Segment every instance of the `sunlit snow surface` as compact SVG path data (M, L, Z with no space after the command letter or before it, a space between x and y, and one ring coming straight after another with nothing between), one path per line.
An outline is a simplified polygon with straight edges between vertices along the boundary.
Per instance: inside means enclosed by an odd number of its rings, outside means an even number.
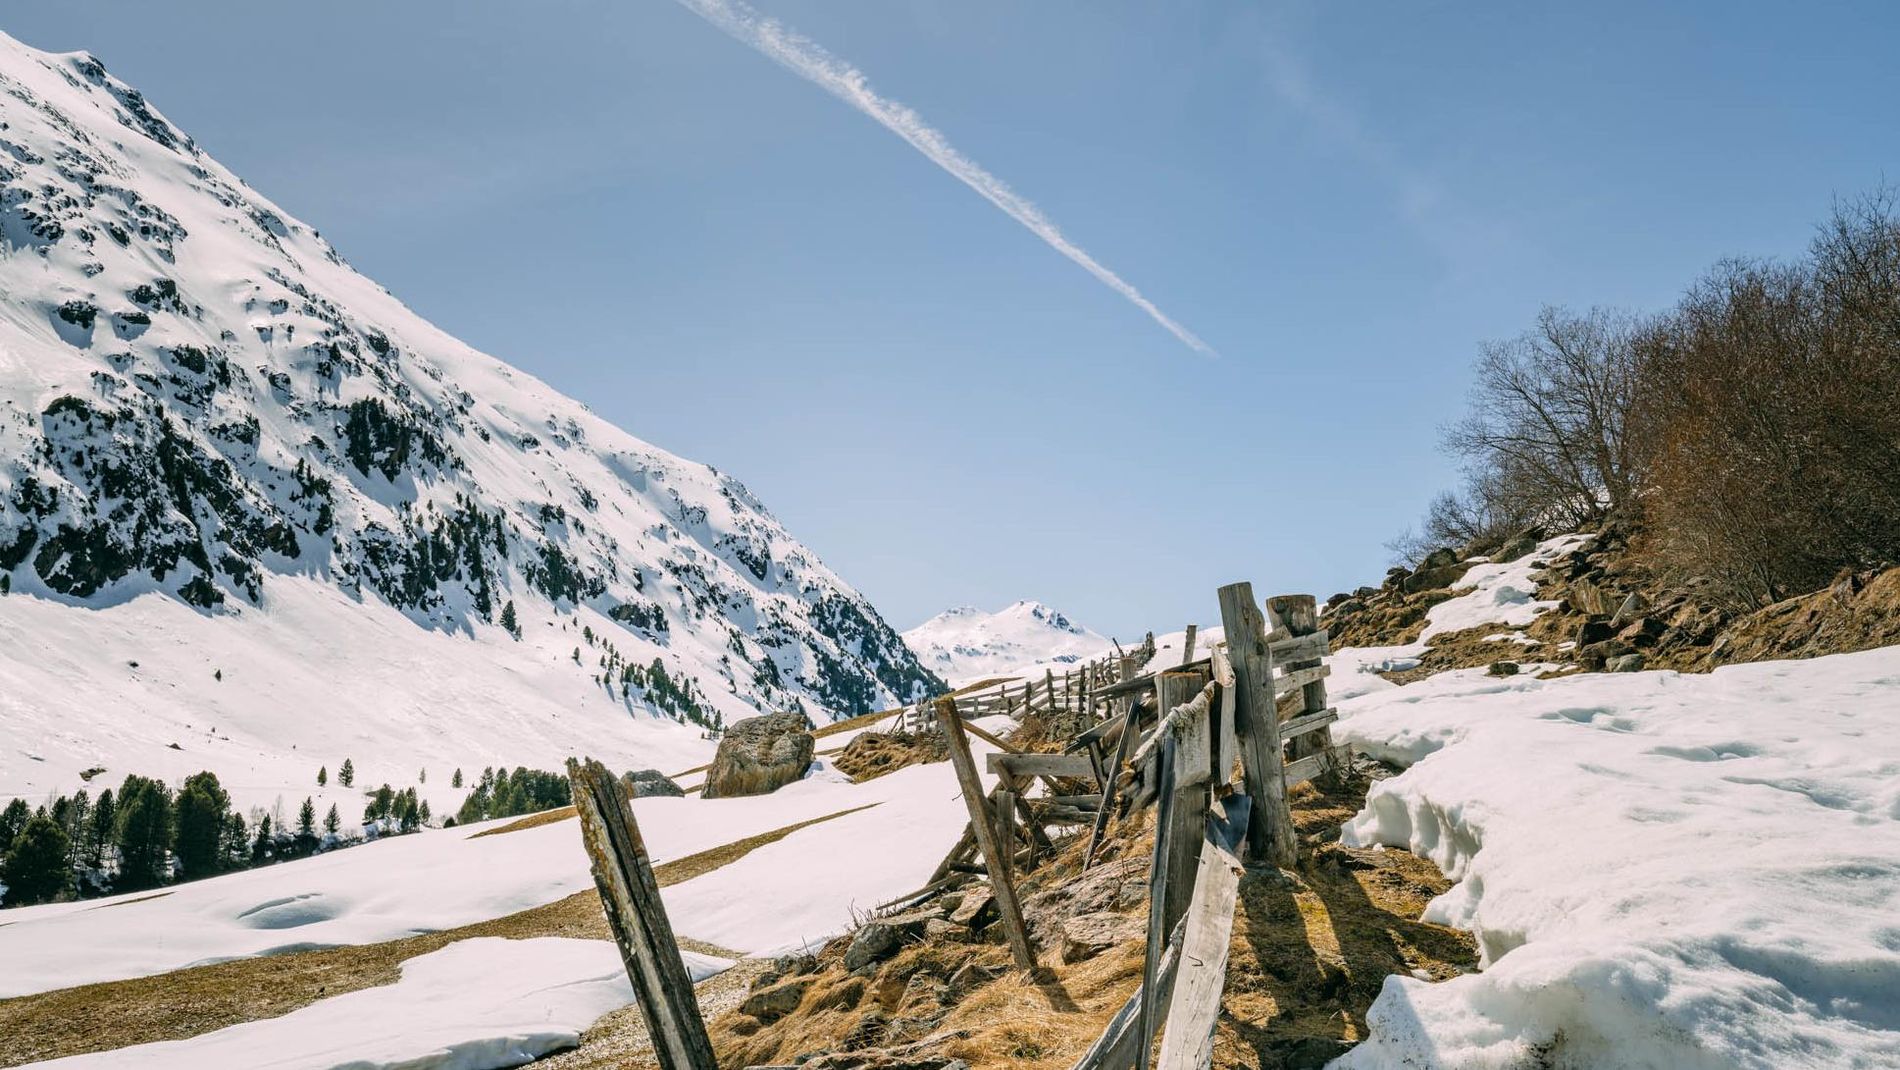
M1478 934L1485 970L1438 985L1392 976L1371 1012L1372 1039L1334 1065L1345 1068L1456 1067L1834 1068L1900 1066L1900 688L1900 647L1807 661L1736 666L1700 676L1663 672L1581 675L1548 681L1463 670L1345 700L1335 737L1410 768L1375 786L1364 812L1345 827L1346 843L1399 845L1431 858L1457 882L1427 916Z

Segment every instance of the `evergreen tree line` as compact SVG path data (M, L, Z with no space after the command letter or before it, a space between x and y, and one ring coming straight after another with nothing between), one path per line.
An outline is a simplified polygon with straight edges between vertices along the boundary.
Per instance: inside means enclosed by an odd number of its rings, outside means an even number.
M129 774L116 791L107 787L95 799L84 789L35 808L17 797L0 810L0 880L6 887L4 906L134 891L292 859L359 842L360 836L342 831L342 819L335 804L319 817L313 799L305 797L294 820L257 808L247 817L235 809L215 774L207 771L188 776L176 791L160 780ZM413 831L429 819L428 807L411 788L398 793L386 785L371 794L365 818L373 835Z
M512 771L489 767L485 769L453 819L457 824L465 824L493 818L516 816L571 805L571 787L565 774L517 767Z
M1643 551L1667 574L1701 578L1708 593L1743 610L1820 588L1842 570L1900 565L1900 216L1891 190L1836 204L1801 258L1788 262L1724 260L1692 284L1675 307L1654 314L1546 309L1530 332L1481 349L1467 417L1445 430L1444 446L1464 462L1465 487L1433 502L1421 534L1394 542L1401 555L1499 537L1533 526L1575 529L1614 514L1647 522Z

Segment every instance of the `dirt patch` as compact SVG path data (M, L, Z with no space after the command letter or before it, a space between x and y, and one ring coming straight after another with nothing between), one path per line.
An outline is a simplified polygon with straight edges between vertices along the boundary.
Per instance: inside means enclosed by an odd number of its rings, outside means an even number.
M948 760L948 746L940 732L922 734L865 732L858 735L832 758L832 764L855 781L861 783L909 766L939 762Z
M801 1062L815 1070L933 1066L956 1057L975 1067L1066 1068L1089 1046L1140 981L1150 835L1138 824L1084 877L1080 874L1081 836L1059 841L1056 855L1022 877L1019 886L1044 968L1035 976L1016 971L994 923L971 928L951 920L976 883L925 909L879 920L904 934L894 953L850 971L845 964L856 934L832 940L816 957L781 960L755 977L748 997L708 1022L722 1067ZM1360 775L1326 793L1304 785L1293 798L1296 826L1306 844L1298 872L1252 871L1243 881L1214 1064L1250 1067L1317 1066L1365 1036L1364 1015L1389 973L1448 978L1476 967L1476 944L1464 933L1419 921L1426 904L1450 884L1430 863L1400 850L1360 851L1337 845L1337 826L1362 806L1368 779ZM1134 934L1100 947L1070 936L1083 921L1093 930Z
M572 805L539 812L522 817L505 825L471 834L467 838L472 839L531 829L575 817L577 812Z
M612 940L596 894L591 888L553 903L488 921L382 943L237 960L146 977L82 986L0 1001L0 1035L9 1039L0 1049L0 1067L157 1041L182 1039L240 1023L279 1016L324 998L397 982L400 962L467 938L489 936L519 939L549 936ZM858 807L773 830L654 867L656 878L663 888L711 872L800 829L865 809ZM681 937L682 948L734 959L738 953Z

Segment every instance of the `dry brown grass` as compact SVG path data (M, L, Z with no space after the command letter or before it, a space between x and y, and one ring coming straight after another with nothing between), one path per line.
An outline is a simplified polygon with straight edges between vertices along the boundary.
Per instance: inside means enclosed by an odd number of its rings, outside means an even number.
M1299 872L1251 871L1242 883L1214 1062L1221 1067L1317 1067L1364 1035L1364 1014L1388 974L1421 970L1442 979L1475 967L1475 948L1468 935L1418 921L1426 904L1450 885L1430 863L1400 851L1355 851L1332 844L1338 825L1364 804L1365 780L1324 792L1305 785L1294 794L1296 827L1307 842ZM817 970L785 980L807 985L795 1012L767 1021L735 1009L708 1019L716 1051L724 1067L789 1063L815 1053L853 1051L926 1041L933 1056L961 1058L978 1070L994 1067L1057 1070L1068 1067L1094 1040L1139 983L1144 951L1139 938L1077 963L1064 965L1046 939L1038 975L1017 972L994 926L980 938L925 937L863 977L847 974L840 960L848 938L835 939L821 954ZM1072 841L1020 881L1032 930L1038 930L1037 893L1073 879L1080 866L1080 841ZM1109 856L1138 863L1152 849L1150 833L1139 823L1118 830ZM971 963L993 973L993 978L957 987L950 980ZM1136 902L1124 912L1145 918L1145 903Z
M520 939L552 936L612 940L595 892L589 889L550 904L479 923L381 943L236 960L145 977L69 988L0 1001L0 1067L162 1040L182 1039L239 1023L279 1016L324 998L396 982L402 961L464 939L487 936ZM677 884L719 868L803 828L865 809L857 807L779 828L657 866L654 873L661 887ZM680 937L681 947L707 954L736 959L739 953Z
M505 825L471 834L467 838L472 839L531 829L575 817L577 812L572 805L539 812L522 817Z

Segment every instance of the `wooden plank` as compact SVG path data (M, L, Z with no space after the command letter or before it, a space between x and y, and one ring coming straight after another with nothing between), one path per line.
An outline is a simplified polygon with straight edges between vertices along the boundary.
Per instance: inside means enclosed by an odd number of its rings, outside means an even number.
M1098 699L1152 690L1155 673L1148 673L1115 683L1109 684L1097 689L1096 695ZM1208 659L1202 658L1165 671L1181 671L1206 670L1208 666Z
M1285 766L1285 782L1288 788L1314 778L1325 771L1324 755L1315 754L1293 761Z
M1090 744L1106 740L1123 722L1125 718L1121 716L1113 716L1095 725L1078 736L1064 748L1065 753L1072 753L1086 749Z
M1297 690L1302 690L1307 686L1327 678L1331 672L1330 666L1322 664L1301 669L1285 671L1275 680L1275 688L1276 696L1283 696Z
M1329 653L1328 638L1323 630L1307 635L1293 637L1268 645L1269 654L1277 664L1293 663L1323 657Z
M1007 773L1013 776L1042 776L1093 779L1094 772L1092 764L1086 754L1015 754L991 753L986 758L987 770L993 773Z
M619 780L599 762L590 758L585 763L569 758L567 768L582 835L600 898L663 1070L717 1070L718 1065L666 912L638 825Z
M1283 739L1291 739L1309 732L1326 727L1338 719L1338 710L1329 708L1313 714L1305 714L1281 723L1281 735Z
M1186 626L1183 644L1181 665L1185 666L1194 660L1195 646L1197 638L1198 625L1192 623Z
M1172 762L1173 801L1160 812L1168 814L1173 826L1168 835L1170 847L1165 859L1165 905L1161 931L1169 931L1186 911L1195 876L1198 847L1206 814L1208 793L1208 703L1190 701L1202 691L1204 678L1200 674L1166 673L1157 678L1157 691L1162 708L1171 710L1170 719L1187 710L1196 711L1174 722L1170 747L1162 760Z
M1159 1070L1199 1070L1211 1066L1215 1030L1220 1013L1239 885L1244 867L1235 851L1244 836L1248 818L1215 804L1216 810L1207 816L1190 906L1184 918L1182 943L1158 1063ZM1249 809L1246 796L1235 796L1235 812Z
M1008 873L1009 866L990 820L990 813L962 723L953 699L939 699L937 706L938 719L943 729L977 842L989 873L991 887L1012 953L1020 969L1033 972L1038 965Z
M963 726L967 732L997 747L1005 753L1013 754L1020 753L1020 748L1013 745L974 725L970 724L966 720Z
M1008 864L1008 859L1013 855L1017 838L1016 811L1017 794L1006 788L997 792L994 804L998 838L1007 853L1004 857L1005 863L1004 868L1007 873L1012 868ZM1013 872L1008 875L1013 879Z
M1172 850L1177 833L1173 809L1175 802L1173 775L1175 740L1170 736L1164 739L1161 752L1154 844L1149 885L1150 899L1142 987L1145 994L1139 1007L1138 1037L1151 1039L1159 1023L1160 1002L1156 996L1156 980L1163 937L1171 928L1165 923L1168 907L1167 891ZM1150 1060L1150 1045L1143 1041L1136 1048L1135 1070L1147 1070Z
M1277 712L1272 689L1272 657L1265 639L1264 619L1248 582L1225 585L1217 591L1235 683L1236 725L1247 789L1254 801L1248 840L1250 857L1289 869L1297 862L1297 849L1283 775L1283 757Z

